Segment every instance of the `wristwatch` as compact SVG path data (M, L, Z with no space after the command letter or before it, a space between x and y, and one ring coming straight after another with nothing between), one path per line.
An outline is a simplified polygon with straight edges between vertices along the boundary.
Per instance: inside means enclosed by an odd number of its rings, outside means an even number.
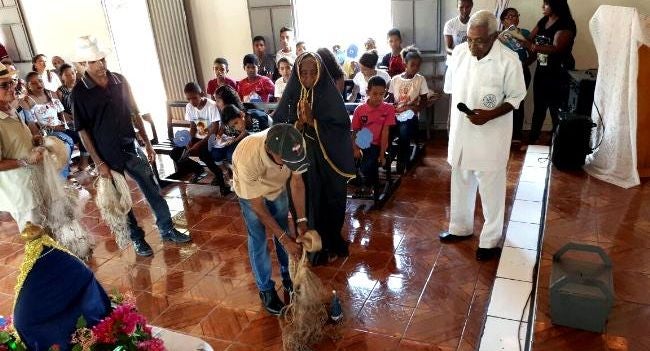
M303 218L300 218L296 220L296 224L299 224L304 222L308 222L308 219L305 217L301 217Z

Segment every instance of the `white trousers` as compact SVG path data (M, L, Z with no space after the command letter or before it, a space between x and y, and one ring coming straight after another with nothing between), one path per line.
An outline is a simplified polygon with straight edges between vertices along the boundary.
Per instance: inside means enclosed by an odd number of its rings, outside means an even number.
M17 223L19 231L19 235L23 231L28 221L34 224L40 224L40 216L38 213L37 208L34 208L30 210L20 211L11 211L10 213L11 215Z
M473 234L476 197L477 189L480 193L483 215L485 220L480 237L479 248L491 248L496 247L501 239L504 221L506 186L506 169L495 171L479 171L463 170L458 167L453 167L451 174L451 209L449 231L452 235L465 236Z

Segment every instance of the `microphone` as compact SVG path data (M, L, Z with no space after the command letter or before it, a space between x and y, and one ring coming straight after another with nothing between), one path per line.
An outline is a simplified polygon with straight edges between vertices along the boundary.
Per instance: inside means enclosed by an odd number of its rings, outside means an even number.
M468 106L461 102L457 104L457 108L462 112L468 115L475 115L476 113L471 110Z

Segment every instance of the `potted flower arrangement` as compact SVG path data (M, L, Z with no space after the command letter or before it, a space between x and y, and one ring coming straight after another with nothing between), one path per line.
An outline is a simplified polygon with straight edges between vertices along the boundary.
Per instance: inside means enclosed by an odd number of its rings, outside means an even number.
M136 311L135 300L132 295L126 293L125 297L118 295L111 296L113 307L112 312L95 326L88 328L83 317L79 318L76 330L72 337L73 351L166 351L162 340L153 336L151 328L147 324L145 317Z

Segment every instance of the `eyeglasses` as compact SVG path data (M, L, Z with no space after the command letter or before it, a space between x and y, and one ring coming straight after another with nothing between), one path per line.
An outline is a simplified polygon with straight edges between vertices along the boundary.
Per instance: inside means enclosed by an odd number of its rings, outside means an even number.
M513 13L506 15L505 18L519 18L520 16L521 15L517 13L515 14L511 14Z
M17 84L17 79L13 79L13 80L1 83L0 84L0 89L4 89L6 90L10 88L16 84Z
M472 39L468 37L467 40L468 45L471 46L485 46L490 44L492 42L488 39L489 40L482 39L484 38Z

